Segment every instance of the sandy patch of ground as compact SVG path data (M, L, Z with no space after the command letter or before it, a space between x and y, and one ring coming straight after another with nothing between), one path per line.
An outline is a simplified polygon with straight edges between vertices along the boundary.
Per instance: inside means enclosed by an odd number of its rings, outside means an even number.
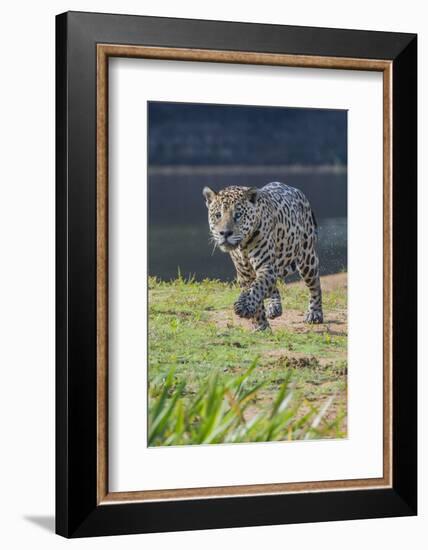
M347 288L347 273L337 273L335 274L329 275L321 277L321 283L322 289L328 291L340 289ZM303 281L299 281L291 284L304 285Z

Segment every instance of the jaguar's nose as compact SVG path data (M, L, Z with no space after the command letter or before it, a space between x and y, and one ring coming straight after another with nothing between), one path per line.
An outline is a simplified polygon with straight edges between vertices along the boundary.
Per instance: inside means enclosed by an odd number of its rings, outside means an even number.
M234 232L229 230L225 230L223 231L219 231L219 234L226 239L232 235L233 233Z

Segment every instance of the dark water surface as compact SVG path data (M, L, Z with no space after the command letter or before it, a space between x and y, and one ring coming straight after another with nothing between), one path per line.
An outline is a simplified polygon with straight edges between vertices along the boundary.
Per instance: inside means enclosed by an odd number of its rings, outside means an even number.
M318 251L320 256L321 275L347 270L347 173L292 173L264 174L260 171L255 174L240 174L238 170L230 174L210 174L208 170L197 173L149 173L149 274L164 280L175 279L179 271L184 276L193 276L198 280L206 278L214 278L222 280L232 280L235 275L233 265L228 254L223 253L217 249L213 253L213 246L209 241L209 232L206 207L202 194L203 186L208 185L217 190L230 185L241 185L261 187L270 181L280 181L301 189L309 199L318 221L319 229Z

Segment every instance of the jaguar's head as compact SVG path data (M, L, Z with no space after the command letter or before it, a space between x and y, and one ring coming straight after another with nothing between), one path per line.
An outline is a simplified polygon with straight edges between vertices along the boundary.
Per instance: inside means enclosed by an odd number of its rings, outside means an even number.
M208 187L203 188L203 192L208 210L208 217L210 229L214 241L220 248L224 252L228 252L236 248L250 237L256 228L257 224L257 203L259 196L259 190L255 188L232 186L216 192Z

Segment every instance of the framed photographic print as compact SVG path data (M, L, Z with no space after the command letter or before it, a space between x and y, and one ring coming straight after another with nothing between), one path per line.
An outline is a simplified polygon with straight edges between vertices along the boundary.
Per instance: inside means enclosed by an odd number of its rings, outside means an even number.
M416 515L416 35L407 34L68 12L57 16L57 252L56 513L58 534L71 537Z

